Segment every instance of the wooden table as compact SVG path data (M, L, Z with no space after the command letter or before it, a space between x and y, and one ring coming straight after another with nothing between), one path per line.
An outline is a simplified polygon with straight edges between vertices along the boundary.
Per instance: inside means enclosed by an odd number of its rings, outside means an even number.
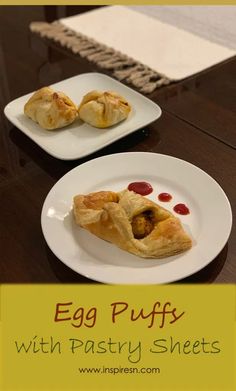
M235 179L236 157L235 147L236 141L236 57L227 61L186 80L157 90L149 96L162 107L163 113L160 119L145 129L136 132L84 159L73 161L62 161L51 157L7 121L1 109L0 156L0 201L1 209L0 242L0 282L31 282L75 282L86 283L91 281L73 272L57 259L47 246L41 231L40 220L42 206L46 195L59 178L74 167L90 159L107 154L128 151L148 151L175 156L194 164L207 172L222 186L230 201L235 219L236 211L236 183ZM31 39L28 27L31 20L49 20L51 11L60 16L82 11L80 7L63 7L63 15L60 7L39 7L5 7L1 9L0 18L1 46L0 45L1 85L0 102L2 108L13 99L40 87L80 73L98 70L94 65L71 55L40 40ZM179 282L203 282L236 283L236 229L234 224L228 243L219 255L203 270Z

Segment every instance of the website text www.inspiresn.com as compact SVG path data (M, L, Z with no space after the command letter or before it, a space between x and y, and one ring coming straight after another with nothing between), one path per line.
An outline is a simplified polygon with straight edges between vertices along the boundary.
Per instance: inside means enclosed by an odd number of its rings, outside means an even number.
M120 367L122 366L116 367L107 367L104 366L100 367L79 367L78 370L80 374L89 374L87 373L94 374L110 374L114 375L121 374L160 374L161 371L159 367L143 367L139 368L135 367Z

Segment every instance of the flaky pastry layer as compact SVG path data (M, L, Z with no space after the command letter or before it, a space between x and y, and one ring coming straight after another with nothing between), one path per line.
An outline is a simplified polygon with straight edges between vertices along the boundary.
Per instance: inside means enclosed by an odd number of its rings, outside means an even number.
M71 99L62 92L55 92L52 88L48 87L43 87L34 93L24 106L24 114L31 119L36 122L43 128L48 130L52 130L64 127L72 123L78 116L78 108L71 100Z
M114 244L124 250L141 257L146 258L161 258L170 256L187 250L191 248L192 242L189 236L184 230L179 219L162 207L147 198L128 190L125 190L119 193L108 191L102 191L85 195L78 195L74 197L73 209L76 223L98 237Z
M95 90L90 92L84 96L78 110L80 119L94 127L101 128L106 128L116 124L122 121L127 118L131 110L131 106L123 97L116 93L112 91L108 91L104 92Z

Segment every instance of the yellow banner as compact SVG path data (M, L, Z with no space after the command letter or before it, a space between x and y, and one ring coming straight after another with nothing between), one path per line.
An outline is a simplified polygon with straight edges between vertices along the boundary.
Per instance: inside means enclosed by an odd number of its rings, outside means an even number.
M21 391L104 390L184 390L231 391L236 390L235 373L236 364L235 357L235 325L236 287L232 285L222 286L190 285L142 286L66 285L2 285L1 290L1 390Z

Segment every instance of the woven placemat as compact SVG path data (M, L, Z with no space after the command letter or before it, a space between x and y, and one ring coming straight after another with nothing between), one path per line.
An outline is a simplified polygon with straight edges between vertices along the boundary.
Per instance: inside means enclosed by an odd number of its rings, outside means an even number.
M86 59L94 63L103 69L111 72L112 76L131 85L144 94L150 94L155 90L174 81L164 75L153 70L141 63L111 48L97 42L82 34L76 32L66 27L58 21L52 23L40 22L32 22L30 25L31 32L36 34L43 38L53 41L70 51L76 56L76 55Z

